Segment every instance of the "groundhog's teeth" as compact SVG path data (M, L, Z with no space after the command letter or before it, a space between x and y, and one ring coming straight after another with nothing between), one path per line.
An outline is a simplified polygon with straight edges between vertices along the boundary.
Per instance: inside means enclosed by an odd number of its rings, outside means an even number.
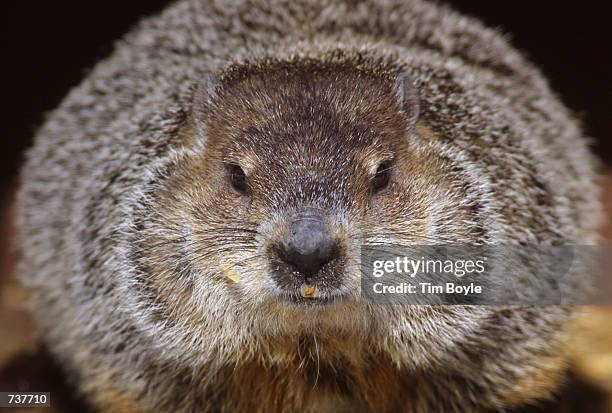
M316 290L316 285L307 283L303 283L300 290L302 297L307 298L315 298L316 296L317 288Z

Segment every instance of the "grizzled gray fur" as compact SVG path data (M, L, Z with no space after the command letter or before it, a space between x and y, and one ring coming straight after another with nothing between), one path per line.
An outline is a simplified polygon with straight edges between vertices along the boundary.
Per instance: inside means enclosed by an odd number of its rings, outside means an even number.
M552 395L564 378L564 343L572 309L555 307L435 307L377 306L360 299L350 265L359 257L358 245L441 243L548 245L595 243L600 214L593 159L578 123L552 92L540 72L496 32L444 6L418 0L297 1L293 0L180 0L159 15L144 20L69 94L40 129L23 169L18 211L22 279L31 291L33 309L48 344L90 402L107 412L476 412L514 407ZM338 268L329 266L321 297L343 297L320 306L281 302L278 288L297 289L300 285L278 283L270 263L278 258L272 246L292 215L305 206L324 211L326 225L342 245ZM388 188L373 196L367 189L368 176L385 160L396 162ZM225 163L243 167L250 190L240 195L227 184Z

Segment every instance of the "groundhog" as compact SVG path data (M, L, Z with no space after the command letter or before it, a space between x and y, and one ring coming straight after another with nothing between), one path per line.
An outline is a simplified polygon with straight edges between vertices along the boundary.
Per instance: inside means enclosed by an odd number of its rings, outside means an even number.
M72 90L39 131L23 168L18 213L22 279L31 292L33 311L48 345L87 399L102 412L481 412L520 408L554 396L563 382L566 368L564 344L573 309L566 306L377 305L359 294L359 252L364 245L551 245L595 243L600 211L594 179L596 165L577 121L558 100L539 71L496 32L448 7L419 0L253 1L180 0L159 15L144 20Z

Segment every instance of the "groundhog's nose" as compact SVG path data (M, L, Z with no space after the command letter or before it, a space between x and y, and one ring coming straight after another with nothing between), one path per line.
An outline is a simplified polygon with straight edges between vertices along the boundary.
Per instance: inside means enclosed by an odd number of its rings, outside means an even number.
M300 213L294 220L282 241L282 252L281 257L284 261L292 266L303 275L310 276L316 274L323 266L337 257L339 253L338 244L329 233L322 217L316 210L309 208Z

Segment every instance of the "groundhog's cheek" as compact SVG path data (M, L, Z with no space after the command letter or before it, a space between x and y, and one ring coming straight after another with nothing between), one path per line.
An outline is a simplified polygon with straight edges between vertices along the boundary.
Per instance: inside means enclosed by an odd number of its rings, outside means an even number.
M397 186L392 193L368 209L364 225L364 233L369 237L378 237L399 242L406 241L413 242L423 235L428 233L428 228L430 209L431 195L427 192L431 190L415 191L409 187Z

